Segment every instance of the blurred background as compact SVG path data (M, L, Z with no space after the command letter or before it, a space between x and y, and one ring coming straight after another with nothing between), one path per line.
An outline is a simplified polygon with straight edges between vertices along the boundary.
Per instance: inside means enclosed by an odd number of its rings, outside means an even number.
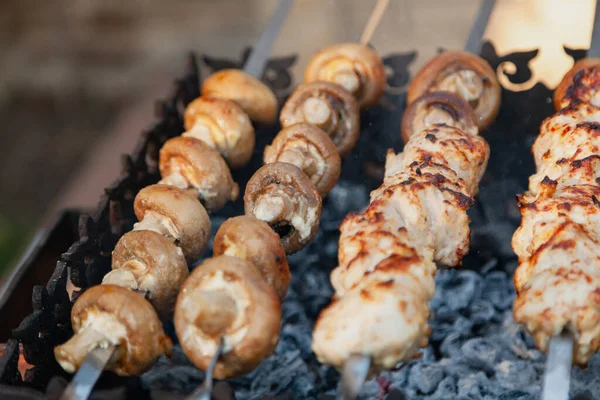
M254 44L277 5L277 0L119 0L0 0L0 275L5 274L18 258L38 228L48 223L57 212L67 207L93 209L104 187L118 176L121 154L132 150L141 131L152 122L154 101L167 95L174 78L183 73L186 54L191 50L214 59L239 62L246 47ZM571 2L555 0L498 0L485 35L492 38L500 55L519 49L543 49L532 62L535 76L532 82L541 81L552 86L573 62L562 50L563 43L575 48L587 48L591 34L594 0L579 0ZM481 2L476 0L436 1L392 0L371 42L384 57L391 53L413 57L408 69L413 73L442 48L463 48ZM297 78L314 52L327 45L358 39L376 0L297 0L274 46L273 55L293 59L292 74ZM203 77L212 72L207 64L201 63Z

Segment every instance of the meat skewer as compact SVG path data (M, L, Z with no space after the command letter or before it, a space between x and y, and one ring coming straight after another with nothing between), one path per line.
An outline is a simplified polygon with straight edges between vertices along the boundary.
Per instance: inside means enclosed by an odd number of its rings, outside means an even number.
M134 230L120 240L113 258L113 271L106 275L104 285L91 288L78 299L74 309L93 293L104 293L111 288L115 294L101 297L110 299L121 296L124 309L128 307L146 308L148 321L158 321L157 310L163 319L170 315L179 286L188 274L186 262L194 260L205 250L210 228L207 213L200 204L194 206L185 191L191 192L212 212L237 197L237 186L231 178L228 168L219 153L234 167L241 167L248 161L254 145L254 134L249 118L259 122L271 123L277 108L277 101L273 93L253 76L241 71L227 71L214 77L204 89L212 94L194 104L186 115L187 134L169 143L161 149L160 165L162 181L140 193L136 202L136 214L140 220ZM127 337L122 335L107 343L103 334L82 345L69 347L69 343L56 348L55 354L69 370L78 370L76 375L63 394L64 399L84 399L88 397L101 372L108 365L112 370L122 359L131 360L131 349L123 344ZM252 74L261 72L273 41L291 6L293 0L282 0L279 8L257 45L249 61ZM150 356L133 358L136 373L149 367L160 353L170 353L170 340L161 331L145 324L137 330L150 329L154 338L160 338L162 344L158 346L148 342ZM78 342L85 341L79 333L81 322L73 315L73 324ZM157 311L145 300L121 286L136 290L151 300ZM229 85L233 79L243 84L237 91ZM128 374L133 370L117 366L117 373ZM81 356L74 362L66 362L75 352ZM82 324L86 325L92 313L86 313ZM142 263L136 258L142 254ZM100 331L107 326L97 326ZM218 118L224 115L230 118Z
M529 178L529 191L518 197L522 219L521 224L513 236L512 246L520 261L514 278L517 295L513 310L516 321L523 324L535 339L538 348L549 352L542 395L544 399L568 399L571 364L586 365L591 357L600 347L600 333L597 322L600 318L597 295L599 284L597 271L598 221L600 154L598 150L598 124L600 117L598 95L600 87L600 59L587 58L577 62L565 76L554 93L554 104L557 112L542 123L539 134L532 147L537 172Z
M492 121L489 117L479 119L477 111L482 103L488 114L498 113L500 90L493 71L481 58L464 52L447 52L433 59L419 72L409 87L409 105L402 122L402 136L406 142L403 153L388 152L383 185L371 193L371 203L363 213L348 215L340 226L339 265L330 275L335 291L334 302L319 315L313 334L313 350L321 362L336 366L344 371L343 382L344 399L354 399L368 373L393 368L399 363L413 358L420 347L426 346L429 329L427 322L429 315L428 302L433 294L436 265L451 267L459 265L469 246L469 219L465 211L472 205L489 156L489 145L479 134L478 121L484 127ZM359 374L362 380L351 378ZM356 364L363 370L358 374Z

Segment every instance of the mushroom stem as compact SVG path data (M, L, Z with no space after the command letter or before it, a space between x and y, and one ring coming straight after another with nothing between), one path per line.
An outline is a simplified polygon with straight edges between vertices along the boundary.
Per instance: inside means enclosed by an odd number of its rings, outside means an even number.
M214 149L218 148L220 146L226 146L225 139L225 135L214 122L210 121L206 116L198 115L194 124L191 129L181 134L184 137L189 137L200 140Z
M257 199L255 204L254 215L257 219L264 221L268 223L273 223L279 220L286 219L286 216L294 212L294 205L290 198L284 194L275 194L271 193L268 195L264 195Z
M84 361L87 354L97 347L107 347L110 343L107 337L99 331L93 328L89 327L81 330L77 333L68 341L62 345L56 347L54 351L56 359L63 369L69 373L74 373L81 365ZM120 345L111 358L107 365L113 365L118 362L123 355L123 351L118 349L121 347Z
M348 91L353 94L354 94L359 90L360 86L360 79L357 75L353 70L342 70L335 73L333 81L343 87Z
M139 286L135 276L132 271L127 268L123 267L113 270L104 276L101 284L111 284L127 288L134 290L138 290Z
M466 101L470 103L477 101L481 96L484 89L484 85L482 80L475 70L460 70L450 75L443 80L440 85L440 90L446 90L457 94Z
M302 110L305 117L305 121L310 124L314 125L328 133L331 130L333 122L333 111L329 102L325 99L318 97L310 97L302 104Z
M199 305L199 311L195 320L195 325L207 335L215 337L219 336L223 336L227 329L232 325L236 318L238 311L235 300L228 294L222 291L209 290L197 290L192 295L195 304Z
M292 164L296 166L306 173L309 177L318 172L318 168L315 164L313 157L305 151L297 147L288 147L281 153L278 159L278 162L284 162Z
M188 180L178 171L176 171L164 177L157 184L163 184L177 187L183 189L187 189L189 185L188 184Z
M134 224L133 229L135 231L143 230L152 231L171 238L179 240L181 239L181 233L177 227L170 218L165 215L162 215L156 212L151 211L147 211L144 215L142 220Z

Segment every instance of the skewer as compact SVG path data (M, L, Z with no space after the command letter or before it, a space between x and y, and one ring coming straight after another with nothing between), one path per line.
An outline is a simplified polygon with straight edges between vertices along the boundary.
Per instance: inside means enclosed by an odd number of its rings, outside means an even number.
M573 348L573 339L570 334L565 333L550 340L548 359L547 357L542 392L542 400L561 400L568 399Z
M371 362L370 357L361 355L354 355L345 362L343 369L341 381L342 394L338 393L338 399L343 400L355 400L367 377ZM481 41L490 16L494 6L495 0L483 0L476 20L471 30L469 37L465 46L465 50L474 53L478 53L481 46ZM360 41L361 44L367 44L371 38L386 9L388 2L387 0L379 0L374 8L361 36Z
M338 398L344 400L352 400L356 398L366 379L370 367L371 361L369 357L360 355L355 355L347 361L344 366L341 380L342 396L340 394L338 389ZM378 0L372 11L360 37L359 43L365 45L369 43L389 3L389 0Z
M574 346L574 341L572 335L564 331L559 335L554 337L550 340L548 353L543 380L542 396L542 400L567 400L570 386L571 371ZM590 58L600 56L600 24L600 4L596 2L590 47L587 52L587 57Z
M273 44L279 33L293 4L294 0L280 0L279 6L267 24L257 43L253 48L249 58L244 66L243 71L256 78L260 78L263 72L272 48ZM220 337L217 349L210 362L209 367L206 371L204 383L186 399L191 400L196 399L199 400L209 400L212 392L213 373L216 364L223 352L224 346L224 338Z
M213 372L216 364L223 352L224 346L224 341L222 336L216 351L211 360L208 368L205 374L205 379L202 385L186 398L186 400L210 400L212 391L213 376Z

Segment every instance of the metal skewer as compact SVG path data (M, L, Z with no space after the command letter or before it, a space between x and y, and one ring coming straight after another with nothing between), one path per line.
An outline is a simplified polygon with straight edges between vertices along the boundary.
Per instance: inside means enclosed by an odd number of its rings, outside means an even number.
M338 389L337 400L355 400L358 394L367 377L371 362L370 357L362 355L354 355L345 362L342 373L341 392ZM478 54L481 48L482 38L488 23L491 14L495 4L495 0L482 0L478 15L474 23L465 46L466 51ZM378 0L365 27L361 36L360 43L364 44L368 43L383 15L388 3L388 0Z
M344 364L340 385L341 391L338 389L336 398L339 400L354 400L360 391L367 377L370 368L371 360L370 356L360 355L352 355ZM390 0L378 0L370 15L359 39L359 43L364 45L368 44L381 20Z
M186 397L186 400L210 400L212 391L213 384L213 375L216 364L223 352L224 346L224 340L222 336L220 340L215 353L211 359L208 367L206 373L205 379L202 385L191 394L190 396Z
M549 346L549 352L546 362L542 393L542 400L564 400L568 399L569 390L573 348L573 337L569 334L565 332L564 333L551 339Z

